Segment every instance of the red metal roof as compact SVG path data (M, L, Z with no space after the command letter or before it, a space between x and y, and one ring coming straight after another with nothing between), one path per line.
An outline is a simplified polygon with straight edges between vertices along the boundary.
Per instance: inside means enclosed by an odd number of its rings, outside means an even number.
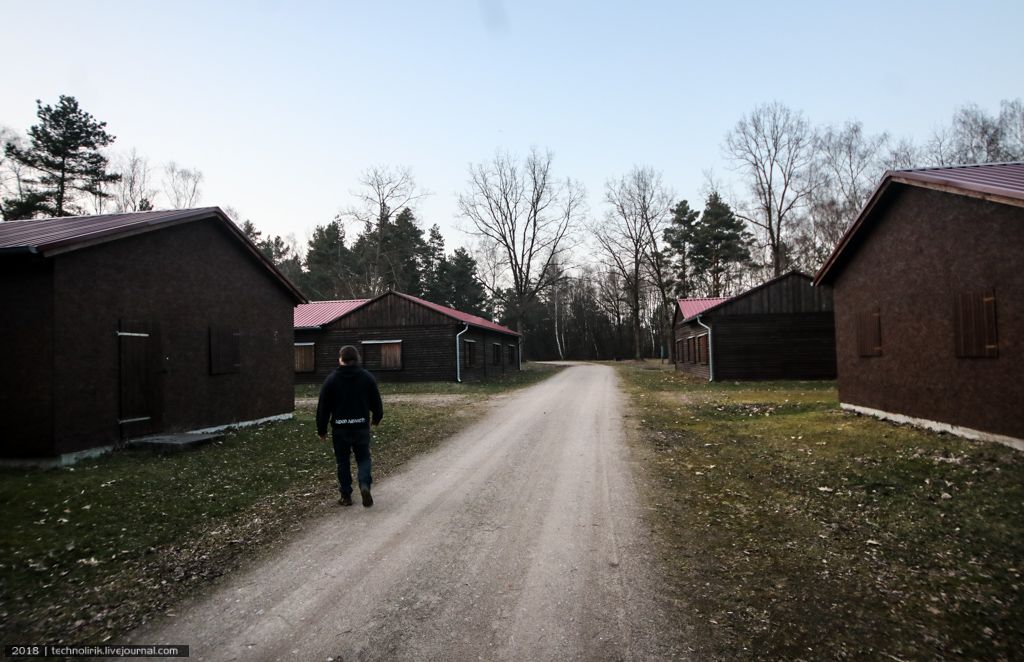
M419 303L442 314L469 325L485 329L518 336L518 333L506 327L481 317L466 313L413 296L398 292L393 292L394 294Z
M841 239L834 250L814 278L814 285L823 284L841 260L850 245L870 218L873 210L893 184L915 186L988 200L997 203L1024 206L1024 162L998 163L888 171L854 222Z
M331 322L351 312L369 301L374 301L390 294L415 302L462 323L480 328L518 336L517 332L481 317L473 315L417 297L399 292L391 291L372 299L359 299L312 302L295 307L294 324L295 328L314 328Z
M297 301L306 302L305 297L217 206L202 208L50 218L0 222L0 254L27 253L40 254L46 257L194 221L211 220L221 223L246 247L250 254L272 273Z
M706 297L702 298L694 298L678 299L679 312L684 320L695 316L701 313L707 309L729 300L729 297Z
M304 304L297 305L294 310L293 320L295 328L314 328L333 321L353 310L370 299L351 299L346 300L316 301Z

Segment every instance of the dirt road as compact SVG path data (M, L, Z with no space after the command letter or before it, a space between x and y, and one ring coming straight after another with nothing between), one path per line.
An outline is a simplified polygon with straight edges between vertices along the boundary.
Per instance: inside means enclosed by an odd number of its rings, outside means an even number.
M315 522L273 557L223 583L216 591L132 636L135 642L191 644L193 660L566 660L645 660L668 656L657 634L666 631L651 597L657 589L644 556L646 534L642 529L620 417L623 404L613 368L580 364L536 386L506 397L482 420L398 474L375 485L375 507L338 508L331 517Z

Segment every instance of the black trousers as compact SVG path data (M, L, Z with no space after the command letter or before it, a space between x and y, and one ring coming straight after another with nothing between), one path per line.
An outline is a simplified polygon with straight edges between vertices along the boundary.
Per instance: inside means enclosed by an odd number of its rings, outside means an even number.
M353 489L350 462L350 452L355 458L357 466L357 476L359 483L368 485L372 484L370 444L371 434L369 428L350 428L334 427L332 433L333 446L336 458L339 489L342 496L351 496Z

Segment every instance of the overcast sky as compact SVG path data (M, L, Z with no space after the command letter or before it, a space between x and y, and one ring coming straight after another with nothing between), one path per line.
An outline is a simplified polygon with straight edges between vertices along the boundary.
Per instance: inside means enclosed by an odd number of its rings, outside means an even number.
M843 2L596 2L516 1L344 2L28 1L0 0L2 75L0 123L22 132L35 122L35 98L53 104L61 93L73 95L116 136L115 150L137 149L155 164L172 160L205 173L202 204L234 207L263 230L302 239L349 204L360 172L371 164L407 164L431 195L416 209L425 227L439 222L452 248L466 241L457 229L455 196L465 188L467 164L488 159L499 148L524 154L532 145L554 151L556 174L580 179L588 189L591 214L601 214L604 182L638 164L657 167L680 198L698 202L706 168L725 180L732 176L719 150L724 136L742 115L761 102L777 100L804 112L815 125L860 118L869 132L886 131L921 142L961 104L972 101L994 112L1001 99L1024 96L1024 1Z

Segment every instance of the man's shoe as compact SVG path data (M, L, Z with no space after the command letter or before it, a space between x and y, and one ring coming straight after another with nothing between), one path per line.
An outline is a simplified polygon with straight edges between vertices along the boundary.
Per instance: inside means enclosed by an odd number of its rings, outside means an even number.
M339 499L338 503L342 506L352 506L353 502L350 495L342 495Z
M362 505L365 507L370 507L373 505L373 501L372 496L370 490L370 486L366 484L360 484L359 487L362 499Z

